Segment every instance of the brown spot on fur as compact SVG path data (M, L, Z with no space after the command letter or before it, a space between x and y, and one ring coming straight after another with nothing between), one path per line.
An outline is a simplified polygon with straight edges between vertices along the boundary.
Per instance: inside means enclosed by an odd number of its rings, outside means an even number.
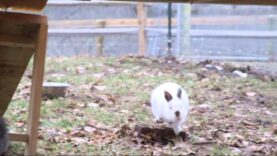
M178 119L180 116L180 112L178 111L176 111L175 114Z

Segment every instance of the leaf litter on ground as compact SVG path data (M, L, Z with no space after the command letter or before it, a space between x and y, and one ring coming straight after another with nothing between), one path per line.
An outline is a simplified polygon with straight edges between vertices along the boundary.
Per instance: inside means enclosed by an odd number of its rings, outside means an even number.
M161 59L131 56L116 58L99 58L77 56L70 58L47 58L45 80L70 83L66 98L50 99L43 101L39 133L40 137L39 153L48 154L74 154L78 153L89 154L119 154L176 155L273 155L277 153L277 102L277 90L276 75L255 69L250 65L243 66L236 63L217 62L208 60L202 62L171 59ZM184 141L168 132L167 126L154 123L150 109L149 96L152 89L159 84L168 81L175 81L184 87L189 94L191 107L187 123L184 129L188 138ZM11 130L21 132L26 125L26 108L30 87L28 71L26 73L14 97L13 103L6 114ZM12 147L10 154L22 154L24 151L18 151ZM235 70L248 75L244 78L234 74ZM17 112L16 115L10 112Z

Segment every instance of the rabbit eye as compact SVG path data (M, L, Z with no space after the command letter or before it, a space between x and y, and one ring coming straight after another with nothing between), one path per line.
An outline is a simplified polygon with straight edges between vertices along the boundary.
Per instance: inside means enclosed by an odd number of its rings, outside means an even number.
M180 116L180 112L178 111L176 111L175 114L178 119Z

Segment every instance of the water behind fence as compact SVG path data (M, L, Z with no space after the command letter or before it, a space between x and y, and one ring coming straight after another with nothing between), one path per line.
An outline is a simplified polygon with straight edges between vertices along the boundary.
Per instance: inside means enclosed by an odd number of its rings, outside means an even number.
M49 56L69 56L81 54L89 54L94 55L100 52L107 55L137 54L141 46L139 36L141 20L138 16L138 12L137 3L113 3L109 2L103 3L82 2L77 4L71 3L54 3L50 2L45 11L49 18L49 38L47 51ZM192 12L190 36L190 50L184 54L186 57L196 58L228 59L245 60L272 60L277 58L277 11L276 7L266 6L244 6L222 5L192 5ZM143 30L145 32L146 48L145 54L153 56L162 56L166 55L167 43L167 13L167 4L157 3L146 3L144 6L147 13ZM173 4L173 52L177 53L176 36L177 32L176 12L177 4Z

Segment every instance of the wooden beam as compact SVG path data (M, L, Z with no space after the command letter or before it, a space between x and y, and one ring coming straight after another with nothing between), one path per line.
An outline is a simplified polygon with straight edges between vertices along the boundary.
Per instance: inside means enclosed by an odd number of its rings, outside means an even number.
M9 9L9 8L13 10L25 10L40 11L45 7L47 0L1 0L0 3L0 8L5 9Z
M138 30L138 28L107 28L89 29L85 29L76 28L72 29L49 29L49 35L54 36L59 36L76 35L88 36L95 35L106 35L123 34L137 34Z
M138 19L131 18L128 18L124 19L116 19L94 20L61 20L57 21L55 20L49 21L49 24L50 28L76 28L80 27L85 28L90 28L97 27L97 24L101 21L105 22L105 26L106 28L113 27L138 27L139 23ZM192 17L191 20L191 24L194 25L223 25L256 24L266 24L270 18L270 16L220 16L216 17ZM146 19L145 27L163 26L166 26L169 20L165 19L159 19L149 18L151 19ZM173 18L172 23L175 27L176 26L177 20Z
M147 17L144 6L144 3L138 3L137 7L138 21L139 26L138 39L138 45L139 53L138 51L139 55L140 55L144 56L147 48L146 41L147 40L146 37L145 29L146 23L146 19Z
M190 30L190 36L193 37L221 37L242 38L266 38L264 39L273 38L277 38L277 31L258 31L238 30L201 30L194 29ZM135 34L139 31L138 30L137 28L127 28L129 29L123 28L110 28L96 29L98 30L92 29L81 29L77 28L79 29L57 29L59 30L54 29L50 29L49 31L49 35L52 36L66 36L75 35L90 36L93 34L103 34L107 35L126 34ZM163 28L145 28L146 33L147 32L155 32L158 34L165 34L167 33L167 29ZM172 32L175 36L176 34L176 29L173 29Z
M277 1L275 0L112 0L115 1L121 1L138 2L161 2L165 3L169 2L182 3L203 3L220 4L231 4L248 5L277 5Z
M87 28L98 27L96 26L100 23L98 22L104 21L105 23L105 27L138 27L138 19L130 18L128 19L114 19L92 20L63 20L53 21L49 21L49 27L52 28L52 27L57 28L63 28L80 27L89 27Z
M29 142L29 138L27 134L21 134L9 133L9 140L14 141L21 142L25 142L25 143Z
M225 37L240 38L276 38L277 36L277 31L262 31L244 30L191 30L191 35L194 37L218 37L227 38Z
M44 70L45 59L46 51L47 35L48 25L41 24L39 29L37 37L37 46L34 55L33 67L32 78L32 82L30 100L28 119L28 123L27 132L29 137L29 141L25 152L26 155L36 155L37 149L38 136L38 132L40 113L42 94L42 89Z
M103 50L104 46L103 44L104 40L104 36L102 35L98 36L96 38L96 56L103 56ZM105 21L100 21L97 26L97 28L104 28L105 26Z
M266 39L273 38L277 38L277 31L263 31L257 30L259 31L247 30L213 30L195 29L191 29L190 32L190 36L193 37L201 37L220 38L220 37L224 38L228 37L233 38L258 38L262 39L262 38ZM165 34L167 33L167 30L163 28L148 28L147 31L156 32L156 33ZM176 29L173 29L173 34L176 34Z
M137 2L132 2L124 1L126 2L116 1L105 1L101 0L85 1L76 1L65 0L61 1L49 1L47 2L47 6L85 6L92 5L90 6L101 5L137 5Z
M45 16L40 16L38 17L37 15L33 14L24 13L10 12L8 13L4 11L0 11L0 21L7 22L13 22L27 24L46 24L47 22L47 17ZM33 1L35 0L31 0Z
M33 40L29 38L26 37L16 36L0 35L0 45L5 46L15 47L26 48L35 48L35 44Z

